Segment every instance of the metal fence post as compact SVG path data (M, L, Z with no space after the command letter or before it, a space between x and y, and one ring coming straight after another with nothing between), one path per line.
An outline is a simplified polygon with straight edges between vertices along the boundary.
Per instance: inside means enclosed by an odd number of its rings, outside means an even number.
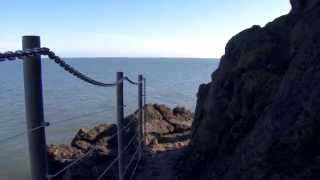
M124 113L123 90L123 72L117 72L117 114L117 120L118 126L117 124L118 134L118 154L119 158L118 165L119 180L123 180L124 163L124 159L121 153L123 150L123 136L122 129L124 126Z
M144 76L140 75L138 77L138 97L139 117L138 121L139 127L139 147L140 152L139 154L141 159L143 147L143 138L144 140L143 131L143 83L143 77Z
M143 143L146 144L146 139L145 141L146 133L146 115L145 110L146 106L145 108L146 102L146 78L143 78L143 119L142 123L143 121L142 127L143 125Z
M43 100L42 88L41 65L41 56L25 57L23 63L24 80L25 98L25 104L27 127L28 129L32 129L44 125ZM31 169L31 175L33 180L42 180L46 179L48 168L46 147L45 128L41 128L28 134L29 149ZM22 41L24 51L26 49L36 48L40 47L40 36L23 36Z

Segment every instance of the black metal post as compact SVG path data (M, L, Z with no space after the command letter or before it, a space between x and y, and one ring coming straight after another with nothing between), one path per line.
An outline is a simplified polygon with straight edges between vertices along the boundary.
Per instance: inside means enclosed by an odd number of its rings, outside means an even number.
M139 139L140 157L142 156L142 152L144 143L143 126L143 83L143 77L144 76L140 75L138 77L138 98L139 116L138 114L139 120L138 119L139 129Z
M144 102L143 102L145 106L146 102L146 78L143 78L143 86L144 90L143 94L144 98Z
M117 77L116 79L118 83L117 84L117 120L118 126L117 124L118 134L118 153L119 159L118 166L119 180L123 180L124 163L124 159L121 153L123 150L123 133L122 129L124 126L124 111L123 92L123 72L117 72Z
M145 111L146 105L146 78L143 78L143 110L144 108L143 115L143 119L142 123L143 121L142 127L143 125L143 143L146 144L146 139L145 141L146 134L146 130L147 132L146 127L146 115Z
M27 126L28 130L36 128L44 125L43 100L42 88L41 65L41 56L35 56L33 57L28 57L24 58L23 63L24 78L25 100L25 105ZM33 180L45 180L47 174L48 168L46 147L45 128L41 128L37 130L29 133L28 132L29 149L31 169L31 175ZM40 36L25 36L22 38L23 50L27 49L36 48L40 47Z

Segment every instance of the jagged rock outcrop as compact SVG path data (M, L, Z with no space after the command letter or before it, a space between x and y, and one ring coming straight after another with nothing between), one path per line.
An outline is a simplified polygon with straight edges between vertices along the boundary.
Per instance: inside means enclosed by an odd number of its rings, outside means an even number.
M90 151L91 153L74 166L54 179L87 180L96 179L117 156L117 126L114 124L101 124L91 129L81 129L77 132L70 145L48 145L48 153L50 174L54 174L73 162L77 159L82 157ZM152 146L159 142L166 141L169 139L183 139L185 137L175 137L175 135L180 136L181 134L189 138L189 135L184 135L183 132L191 130L192 118L192 113L181 106L171 109L164 105L154 104L147 104L144 108L146 123L146 136L147 146ZM124 131L124 144L128 144L132 137L134 137L138 129L138 113L137 111L125 118L125 123L124 127L131 126ZM128 149L123 156L128 158L125 162L129 162L131 156L135 151L139 141L137 139ZM105 177L107 179L118 179L117 174L117 164L111 169L111 173L107 173ZM155 151L161 150L167 148L173 148L173 146L184 146L183 142L178 142L177 144L169 143L159 147Z
M186 131L190 131L193 118L193 114L188 110L182 107L176 107L172 109L169 108L164 105L154 104L145 106L146 132L146 145L152 145L152 144L156 145L161 137L166 135L171 134L182 133Z
M145 109L146 109L145 114L146 118L146 129L147 133L155 132L161 134L183 131L192 129L191 128L192 120L193 116L191 112L182 107L177 107L173 109L171 109L165 106L165 105L154 104L152 105L146 105Z
M254 26L233 37L228 43L218 68L212 75L212 81L208 84L204 84L199 87L197 104L194 122L192 126L192 152L190 156L193 178L220 180L288 180L320 179L320 50L320 0L291 0L292 9L289 14L278 18L264 27Z
M48 145L48 156L49 162L50 174L54 174L62 169L72 162L77 159L85 156L85 158L79 163L74 166L54 179L56 180L61 179L78 179L85 180L94 179L98 177L103 171L107 164L112 162L116 158L117 154L117 136L113 136L117 131L116 125L112 124L101 124L91 129L86 129L82 128L77 132L70 145ZM107 174L105 178L113 179L117 179L116 173L111 174ZM136 141L131 147L131 148L127 155L131 153L137 143ZM125 132L132 137L134 130ZM113 171L117 171L116 167L110 170Z

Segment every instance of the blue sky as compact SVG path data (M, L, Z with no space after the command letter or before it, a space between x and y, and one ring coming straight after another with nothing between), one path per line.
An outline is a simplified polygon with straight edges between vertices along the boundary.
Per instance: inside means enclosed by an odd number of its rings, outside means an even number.
M1 0L0 15L1 28L0 39L0 51L21 49L21 35L41 35L42 46L52 48L58 55L72 57L87 56L121 56L129 57L133 56L174 57L219 57L224 54L224 47L228 40L238 32L255 24L263 26L268 22L281 15L288 13L290 9L289 0Z

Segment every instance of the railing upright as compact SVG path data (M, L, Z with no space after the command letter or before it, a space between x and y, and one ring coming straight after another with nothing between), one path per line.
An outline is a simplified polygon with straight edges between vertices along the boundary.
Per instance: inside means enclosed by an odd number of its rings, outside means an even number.
M33 180L42 180L46 179L48 168L46 146L45 130L44 125L43 98L42 88L41 67L41 58L39 54L38 56L26 57L23 62L24 79L25 99L26 118L28 130L43 126L43 127L35 131L28 133L28 139L30 159L31 169L31 175ZM40 48L40 36L24 36L22 40L23 47L24 51L25 49Z
M143 77L144 76L140 75L138 77L138 83L139 81L138 88L138 99L139 117L138 115L139 119L138 121L139 127L138 125L139 131L139 147L140 152L139 154L140 158L142 157L143 147L143 139L144 135L143 130Z
M117 95L117 119L118 137L118 154L119 158L118 165L118 174L119 180L123 180L124 163L124 159L123 156L121 152L124 151L123 146L123 133L122 129L124 126L124 111L123 92L123 72L117 72Z
M147 132L146 127L146 114L144 109L143 114L143 125L142 123L143 129L143 144L146 144L146 139L145 141L146 134L146 130ZM146 103L146 79L147 78L143 77L143 109L147 108L145 107Z

